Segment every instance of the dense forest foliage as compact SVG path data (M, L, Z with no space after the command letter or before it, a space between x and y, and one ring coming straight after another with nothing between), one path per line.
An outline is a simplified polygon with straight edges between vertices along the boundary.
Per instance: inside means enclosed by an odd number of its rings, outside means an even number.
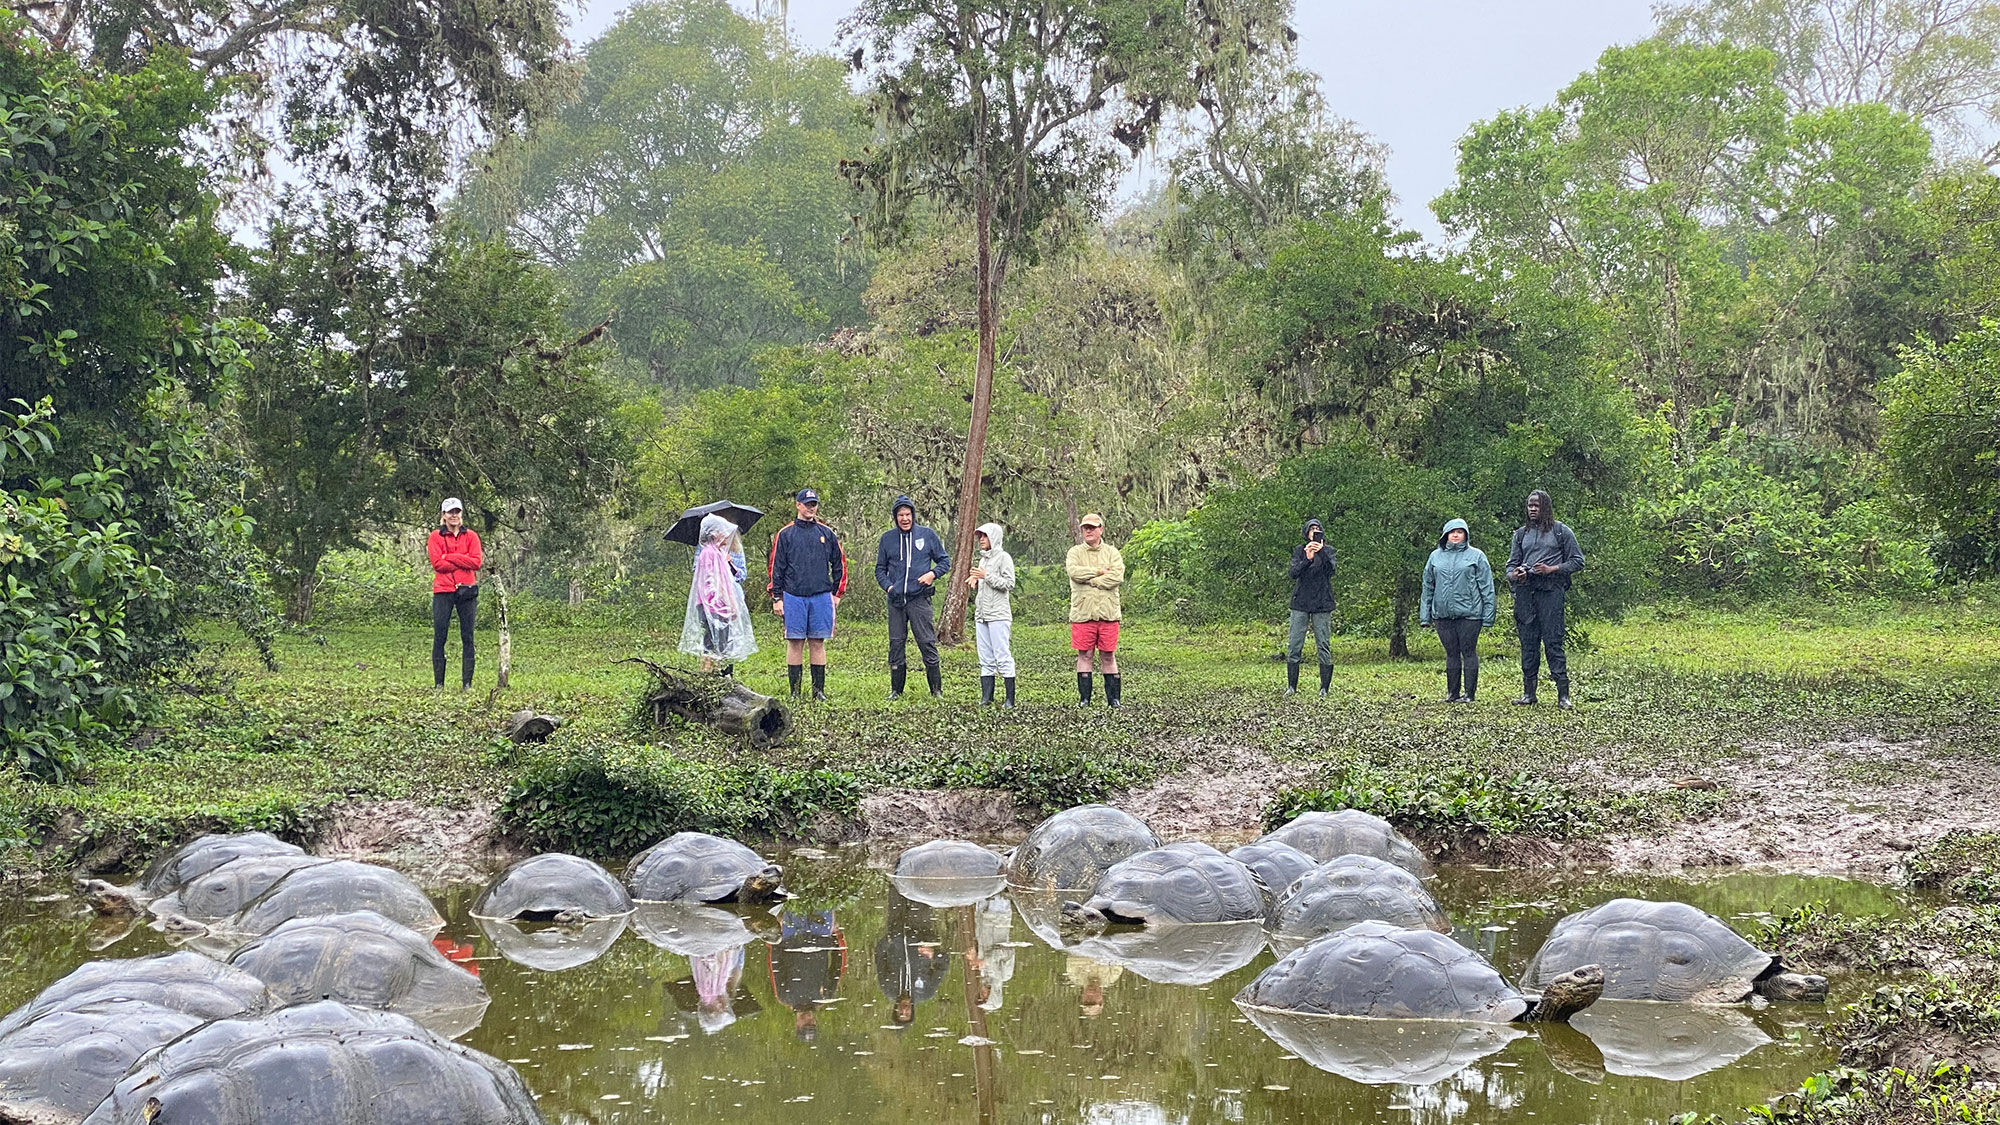
M1659 595L1921 593L2000 568L2000 2L1863 0L1875 39L1829 34L1817 0L1706 0L1663 6L1654 37L1612 49L1548 101L1467 125L1454 186L1430 204L1448 236L1434 245L1396 223L1380 145L1335 110L1294 57L1285 0L1070 2L865 0L825 55L722 0L646 0L595 41L568 50L554 6L517 0L476 28L452 5L64 3L0 12L0 383L0 759L58 776L145 715L160 686L196 678L198 619L232 619L260 646L288 621L421 615L420 534L444 494L463 497L495 572L534 607L678 614L688 565L659 535L684 506L724 497L786 515L792 489L819 487L832 524L865 543L903 492L948 536L995 518L1024 565L1054 563L1084 511L1103 511L1128 554L1137 608L1190 620L1273 612L1301 523L1322 518L1341 560L1341 627L1406 644L1420 564L1446 518L1467 518L1476 543L1500 544L1529 489L1546 488L1592 558L1577 606L1601 614ZM1162 170L1137 200L1114 201L1114 185L1148 151Z

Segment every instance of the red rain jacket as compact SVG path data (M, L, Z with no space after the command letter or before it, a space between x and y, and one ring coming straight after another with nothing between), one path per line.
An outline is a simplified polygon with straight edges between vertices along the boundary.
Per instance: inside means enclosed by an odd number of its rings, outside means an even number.
M447 535L441 528L431 531L428 543L428 557L434 571L433 593L452 593L460 586L477 586L478 570L483 564L483 550L477 533L465 527L456 535Z

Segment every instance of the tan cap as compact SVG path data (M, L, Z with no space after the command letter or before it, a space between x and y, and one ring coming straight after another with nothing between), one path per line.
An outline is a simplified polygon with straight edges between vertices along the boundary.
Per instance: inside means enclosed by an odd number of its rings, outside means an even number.
M1084 527L1096 526L1100 528L1104 526L1104 519L1099 513L1092 512L1084 515L1079 522L1079 526Z

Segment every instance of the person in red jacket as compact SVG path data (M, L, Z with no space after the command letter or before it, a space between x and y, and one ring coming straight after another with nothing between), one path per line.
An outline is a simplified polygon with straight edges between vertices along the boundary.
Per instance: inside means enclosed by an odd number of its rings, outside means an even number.
M471 686L475 662L473 634L478 592L478 571L483 564L483 551L478 535L464 524L462 503L456 498L447 498L441 506L441 526L429 535L428 556L434 572L432 611L434 626L432 656L435 686L441 690L445 685L446 667L445 643L454 611L458 617L462 642L461 691Z

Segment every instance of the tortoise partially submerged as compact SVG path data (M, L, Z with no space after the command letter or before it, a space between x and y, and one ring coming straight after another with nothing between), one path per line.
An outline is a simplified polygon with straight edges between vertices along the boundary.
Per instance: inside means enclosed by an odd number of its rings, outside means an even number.
M1236 847L1226 854L1251 868L1274 896L1282 896L1295 880L1318 865L1319 861L1285 842L1267 837Z
M145 1000L102 1000L45 1011L0 1037L0 1122L75 1122L99 1103L140 1057L206 1022L202 1017L175 1011Z
M370 911L419 932L435 934L445 922L424 891L402 874L373 864L340 860L311 865L286 873L240 911L207 927L178 918L164 918L172 927L240 935L261 935L294 918Z
M1181 842L1135 854L1110 866L1086 903L1064 903L1064 922L1072 926L1192 924L1263 921L1269 905L1268 890L1249 867L1200 842Z
M746 845L704 833L688 831L674 834L636 856L626 870L625 881L633 900L643 902L686 901L704 903L769 903L785 897L781 886L782 868L767 861Z
M148 910L163 917L176 915L203 922L215 922L237 914L292 871L333 861L304 854L256 854L231 859L190 880L176 890L149 903Z
M904 851L899 857L891 881L901 893L914 901L937 907L951 907L972 905L998 894L1005 889L1004 862L999 854L985 847L965 841L940 840L923 844Z
M1420 878L1428 877L1429 866L1420 850L1382 818L1352 809L1333 812L1311 811L1302 814L1262 838L1287 843L1322 863L1349 854L1365 855L1391 863Z
M447 1121L455 1125L543 1125L533 1098L517 1073L502 1062L431 1033L406 1017L324 1001L281 1010L260 1018L216 1020L174 1040L133 1067L86 1119L86 1125L200 1121L208 1125L379 1125Z
M1361 922L1290 952L1265 970L1234 998L1240 1007L1272 1009L1300 1014L1395 1019L1457 1020L1488 1023L1563 1022L1596 1000L1603 990L1603 972L1595 965L1581 966L1547 981L1540 997L1529 997L1507 983L1485 959L1434 930L1401 928L1385 922Z
M1273 947L1282 953L1323 935L1337 932L1360 922L1373 920L1390 923L1398 927L1448 932L1451 927L1441 908L1416 877L1390 863L1364 855L1345 855L1314 868L1294 882L1278 900L1270 917Z
M0 1020L0 1037L7 1036L27 1022L49 1012L115 1000L142 1001L205 1020L262 1012L272 1006L272 999L262 982L246 973L193 952L181 951L128 959L88 962L46 988Z
M135 886L118 886L103 880L80 878L75 883L80 894L101 914L116 915L137 913L154 900L173 893L199 877L232 860L250 856L304 856L303 849L261 831L228 835L207 834L155 859Z
M630 914L634 905L624 886L604 868L588 860L563 853L545 853L513 863L482 892L470 911L476 917L506 920L578 922Z
M1036 826L1015 850L1007 868L1006 879L1011 886L1059 890L1092 891L1112 865L1131 856L1160 847L1160 839L1136 817L1107 805L1094 804L1070 808L1052 815Z
M234 952L228 963L262 980L281 1006L331 999L356 1007L381 1009L406 1015L438 1033L453 1038L476 1027L490 1000L480 979L448 960L428 939L378 914L364 911L326 916L293 918Z
M1748 999L1754 992L1775 1000L1825 1000L1827 993L1826 977L1788 972L1779 957L1757 949L1724 922L1688 904L1621 898L1562 918L1525 970L1524 981L1530 986L1554 979L1584 963L1602 964L1605 978L1604 995L1612 999L1728 1004Z

